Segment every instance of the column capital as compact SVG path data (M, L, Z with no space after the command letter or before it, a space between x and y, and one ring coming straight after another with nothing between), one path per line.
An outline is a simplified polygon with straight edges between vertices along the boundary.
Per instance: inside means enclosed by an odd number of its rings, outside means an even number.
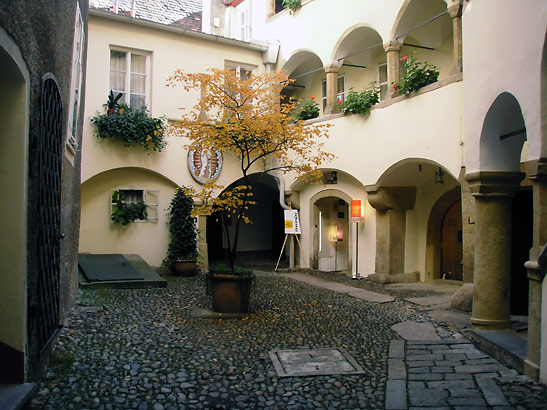
M447 10L451 18L461 17L462 16L463 8L463 4L461 0L451 0L453 1L449 1L448 5Z
M542 180L547 181L547 158L540 158L536 160L527 161L525 164L526 172L530 179L535 180Z
M400 51L401 46L402 48L403 43L396 41L393 40L386 43L383 46L386 53L388 52L395 51Z
M416 187L411 186L393 187L383 187L375 185L370 185L365 187L367 193L368 201L372 207L378 210L410 210L414 208L416 196Z
M341 64L331 64L324 66L324 70L327 74L330 73L338 73L341 67Z
M472 195L476 197L497 197L504 196L511 197L520 185L520 181L524 178L525 174L521 172L491 171L479 171L481 172L470 173L465 175L465 179L467 180Z

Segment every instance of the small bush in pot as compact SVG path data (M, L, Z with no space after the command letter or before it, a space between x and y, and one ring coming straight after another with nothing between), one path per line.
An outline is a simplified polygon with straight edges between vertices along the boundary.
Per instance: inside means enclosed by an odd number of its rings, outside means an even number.
M193 199L187 193L186 189L178 187L175 193L168 209L168 217L169 229L171 240L168 248L167 255L163 261L164 266L170 267L176 269L180 262L193 262L193 271L189 272L180 272L180 274L187 274L194 273L197 267L196 262L198 257L197 236L197 230L194 218L192 217L193 203Z

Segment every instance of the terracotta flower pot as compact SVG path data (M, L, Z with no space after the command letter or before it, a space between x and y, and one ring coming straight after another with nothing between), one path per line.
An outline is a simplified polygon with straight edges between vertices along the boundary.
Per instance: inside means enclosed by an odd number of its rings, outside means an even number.
M212 307L213 311L221 313L247 313L249 306L250 296L253 277L233 275L223 274L211 274L209 277L210 283L210 287L212 298Z
M194 275L197 271L197 262L194 260L182 260L180 261L175 261L173 264L173 270L176 275L181 276L189 276Z

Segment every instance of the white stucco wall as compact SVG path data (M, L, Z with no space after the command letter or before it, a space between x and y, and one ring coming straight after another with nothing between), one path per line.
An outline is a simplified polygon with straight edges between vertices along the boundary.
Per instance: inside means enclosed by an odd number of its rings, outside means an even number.
M497 96L504 92L510 92L519 102L525 122L528 144L528 159L532 160L547 156L547 146L541 146L541 100L540 73L547 16L547 4L541 0L530 0L523 3L506 0L484 0L469 2L463 17L463 57L465 82L464 87L466 154L467 173L490 168L488 163L481 163L480 150L480 136L486 114Z

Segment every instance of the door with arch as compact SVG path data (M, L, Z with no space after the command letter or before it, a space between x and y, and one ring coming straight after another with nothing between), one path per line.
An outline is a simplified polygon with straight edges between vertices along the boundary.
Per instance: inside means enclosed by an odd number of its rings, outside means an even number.
M462 220L461 201L457 200L447 210L443 218L441 232L441 278L461 281L463 278L462 259L463 255L462 250L463 237L462 232Z

